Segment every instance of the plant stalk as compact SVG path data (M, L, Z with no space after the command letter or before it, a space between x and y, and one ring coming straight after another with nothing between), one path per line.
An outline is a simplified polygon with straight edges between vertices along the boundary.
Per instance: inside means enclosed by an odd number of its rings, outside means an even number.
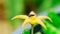
M32 24L32 27L31 34L35 34L33 33L34 31L34 26Z

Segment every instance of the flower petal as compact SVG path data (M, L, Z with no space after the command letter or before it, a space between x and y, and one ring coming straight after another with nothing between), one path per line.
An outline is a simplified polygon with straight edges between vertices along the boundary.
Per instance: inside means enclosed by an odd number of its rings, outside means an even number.
M44 28L47 30L47 28L43 22L38 20L37 23L38 24L39 24Z
M52 22L51 18L50 18L47 16L39 16L36 18L44 20L42 19L48 19Z
M25 25L28 24L29 21L27 20L25 20L22 25L22 27L23 29Z
M26 15L18 15L14 17L13 16L12 20L18 18L25 19L30 18Z

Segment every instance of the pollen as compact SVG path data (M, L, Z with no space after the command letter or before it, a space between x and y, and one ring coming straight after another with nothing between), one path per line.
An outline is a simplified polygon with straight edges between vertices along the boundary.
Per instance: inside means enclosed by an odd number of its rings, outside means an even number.
M31 24L35 24L36 20L36 17L33 16L29 18L29 20Z

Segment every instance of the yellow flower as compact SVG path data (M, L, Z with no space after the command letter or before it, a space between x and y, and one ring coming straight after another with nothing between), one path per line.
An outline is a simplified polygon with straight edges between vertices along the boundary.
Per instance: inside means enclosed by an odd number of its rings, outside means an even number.
M45 25L41 20L46 19L50 19L48 20L53 21L47 16L36 16L36 15L32 10L29 15L30 16L24 15L18 15L12 18L12 20L18 18L25 19L25 20L22 25L22 27L23 29L25 25L29 23L33 25L35 24L39 24L46 29L47 29Z

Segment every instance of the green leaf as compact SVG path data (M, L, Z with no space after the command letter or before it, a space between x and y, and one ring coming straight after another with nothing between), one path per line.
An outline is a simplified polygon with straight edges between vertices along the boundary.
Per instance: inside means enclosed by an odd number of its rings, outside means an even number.
M56 28L60 28L60 17L53 11L55 10L49 10L48 15L52 20L53 22L52 23Z
M30 34L30 30L26 29L21 33L24 34Z

